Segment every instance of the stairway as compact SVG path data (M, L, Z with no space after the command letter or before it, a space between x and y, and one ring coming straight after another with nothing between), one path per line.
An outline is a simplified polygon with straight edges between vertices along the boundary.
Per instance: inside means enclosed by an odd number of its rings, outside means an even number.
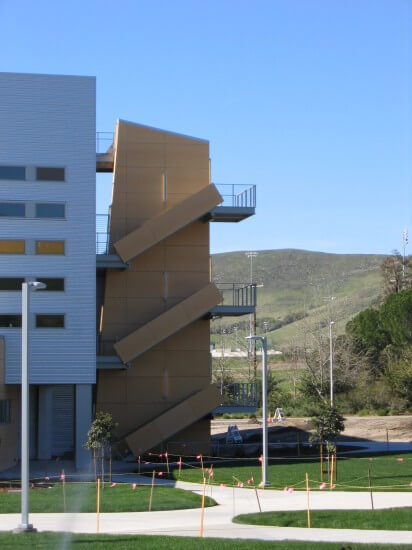
M146 324L122 339L114 345L114 349L121 359L123 363L128 363L151 348L203 316L219 303L221 302L222 296L214 284L210 283L199 291L193 294Z
M223 201L221 196L214 185L211 184L172 207L145 222L141 227L133 231L115 243L114 248L123 261L127 262L135 258L158 243L174 234L191 223L201 218Z
M204 389L197 392L178 404L174 406L135 430L124 438L131 451L135 456L139 456L146 451L165 441L206 415L215 408L221 404L221 396L216 386L210 385Z

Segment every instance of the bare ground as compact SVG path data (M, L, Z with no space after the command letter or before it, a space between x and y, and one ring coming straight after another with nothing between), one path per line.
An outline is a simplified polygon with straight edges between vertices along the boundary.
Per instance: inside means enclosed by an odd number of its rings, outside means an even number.
M345 429L340 438L348 440L359 439L373 441L388 441L408 442L412 442L412 416L370 416L366 417L350 416L345 416ZM311 429L311 422L309 418L288 418L280 423L269 424L270 430L278 441L296 440L296 432L303 432L308 436ZM227 426L236 424L240 430L252 430L260 428L261 424L251 420L225 419L212 421L212 435L227 433Z

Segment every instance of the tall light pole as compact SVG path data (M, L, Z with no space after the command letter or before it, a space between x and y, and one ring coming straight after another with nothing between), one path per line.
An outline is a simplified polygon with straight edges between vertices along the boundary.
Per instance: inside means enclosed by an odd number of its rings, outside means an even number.
M29 522L29 425L29 366L30 362L29 347L30 325L30 294L31 290L37 290L46 289L46 284L39 282L24 282L22 285L22 359L21 382L21 522L16 530L17 532L36 531Z
M250 285L254 284L253 283L253 259L257 257L258 253L258 252L254 251L250 251L245 253L246 255L250 260ZM252 335L253 331L252 332L253 320L252 315L251 313L249 317L250 331L250 335ZM249 350L251 355L252 349L252 343L250 340L250 348Z
M334 321L330 321L329 324L329 333L330 355L329 359L330 367L330 403L332 409L334 406L334 391L333 370L333 337L332 328L334 324Z
M403 254L402 275L403 279L402 284L402 289L406 288L405 268L406 254L406 248L408 244L408 230L406 229L402 232L403 250Z
M252 340L261 342L262 348L262 421L262 444L263 448L262 465L262 479L260 486L264 487L270 485L268 478L268 434L267 417L268 413L267 396L267 341L266 337L256 336L250 336L245 338Z

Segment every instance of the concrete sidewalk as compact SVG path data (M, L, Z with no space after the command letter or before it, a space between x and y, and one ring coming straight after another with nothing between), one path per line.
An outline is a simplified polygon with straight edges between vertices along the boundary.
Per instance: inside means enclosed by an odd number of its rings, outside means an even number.
M244 513L251 513L259 511L255 492L251 489L214 487L206 493L218 502L218 506L205 508L204 529L204 536L209 537L270 540L290 540L335 542L408 544L412 549L412 531L382 531L288 528L251 526L231 523L233 516ZM199 537L201 510L197 509L171 511L128 513L106 513L100 515L100 533L117 534L190 536ZM96 533L96 514L68 514L30 514L30 520L39 531L63 531L75 533ZM314 492L310 494L311 509L370 509L370 495L366 492L328 492ZM268 491L258 490L262 511L306 509L306 492L296 492L291 494L272 490ZM386 508L398 506L412 506L412 493L386 493L374 493L374 503L376 508ZM20 518L19 514L5 514L0 516L0 530L11 530L18 525ZM202 486L178 481L176 487L201 493Z

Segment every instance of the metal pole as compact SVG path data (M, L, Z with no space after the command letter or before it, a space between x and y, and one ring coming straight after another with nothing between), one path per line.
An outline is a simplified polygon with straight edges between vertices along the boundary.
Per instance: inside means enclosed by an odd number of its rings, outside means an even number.
M267 416L268 412L267 397L267 341L266 337L260 337L262 345L262 411L263 419L262 426L263 432L262 436L263 444L262 483L260 484L264 487L269 485L267 474L268 472L268 437Z
M332 327L334 323L333 321L330 321L329 326L329 332L330 354L330 404L332 409L334 406L334 391L333 370L333 340Z
M22 285L22 362L21 385L21 523L18 529L20 531L34 531L33 527L29 522L29 323L30 301L30 288L29 283L24 282Z

